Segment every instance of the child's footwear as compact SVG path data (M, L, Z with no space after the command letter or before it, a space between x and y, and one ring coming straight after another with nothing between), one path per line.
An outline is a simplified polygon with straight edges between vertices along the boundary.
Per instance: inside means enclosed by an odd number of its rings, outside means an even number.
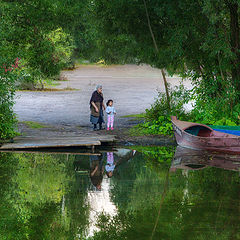
M111 130L114 130L113 126L112 128L111 126Z
M107 131L109 131L109 127L108 126Z

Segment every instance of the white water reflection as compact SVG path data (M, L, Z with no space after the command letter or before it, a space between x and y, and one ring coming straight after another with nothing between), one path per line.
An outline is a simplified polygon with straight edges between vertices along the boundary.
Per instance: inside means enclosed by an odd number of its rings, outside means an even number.
M87 202L89 206L90 210L89 219L89 228L87 232L88 237L93 236L95 231L99 231L99 228L95 225L97 225L97 220L99 215L102 213L109 215L114 216L117 214L117 208L115 204L111 201L110 192L110 187L111 189L110 183L110 179L105 176L104 175L103 180L101 186L101 191L95 190L97 191L88 191Z

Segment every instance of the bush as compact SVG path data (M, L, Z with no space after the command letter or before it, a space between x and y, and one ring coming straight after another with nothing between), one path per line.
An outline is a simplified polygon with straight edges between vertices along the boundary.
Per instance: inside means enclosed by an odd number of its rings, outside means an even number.
M73 39L70 34L65 33L62 29L63 28L59 28L47 35L48 40L52 43L54 47L54 51L53 58L59 69L61 70L68 67L72 65L72 59L71 59L73 52L74 48Z
M172 129L171 118L170 120L171 115L176 115L181 118L187 118L187 114L184 109L184 105L190 100L190 91L186 90L181 84L179 87L175 87L174 89L170 89L169 93L170 95L171 109L169 109L167 101L166 94L159 92L157 97L152 105L150 109L146 109L145 123L137 125L141 134L146 135L146 134L157 135L172 135L173 133Z
M16 134L15 128L17 121L12 109L13 105L13 103L11 102L7 102L5 103L0 105L0 139L8 139L13 138Z
M4 65L1 61L0 65L2 66L0 69L0 83L1 81L0 88L0 139L8 139L13 137L16 133L14 129L15 129L16 124L16 120L15 116L13 112L14 99L15 87L15 76L14 71L10 66L13 64Z
M27 62L23 59L21 59L19 68L16 71L16 88L20 90L34 90L39 84L39 82L41 78L41 72L30 67L29 67Z
M238 102L237 94L229 78L223 79L221 77L214 75L212 72L208 74L204 74L201 78L191 73L190 72L188 77L192 78L192 83L194 86L191 96L195 101L194 108L189 115L189 119L193 121L198 122L205 124L212 125L227 125L229 126L239 124L240 110L240 105Z
M146 109L146 119L149 121L157 120L161 116L172 116L170 115L185 116L186 114L184 108L184 104L188 103L191 99L191 91L184 88L182 84L178 87L173 88L175 89L169 89L170 101L171 109L168 108L167 97L166 99L166 94L161 92L158 93L158 97L155 100L150 109Z
M205 103L201 101L196 102L194 109L190 112L189 117L192 121L201 123L209 125L218 125L235 126L239 124L240 122L239 120L240 116L240 104L238 104L231 109L228 102L223 99L208 99L210 100L206 103Z
M171 109L168 108L167 99L165 93L159 93L157 98L151 108L146 110L146 118L145 123L139 125L138 127L139 131L143 134L151 134L172 135L172 129L170 117L172 115L176 115L179 119L188 121L201 123L209 125L218 125L235 126L240 124L240 103L233 106L233 102L235 102L235 96L233 92L229 93L231 89L229 88L226 92L222 91L220 96L220 93L216 91L216 86L208 86L209 90L204 89L205 93L201 91L203 86L197 84L192 90L188 90L184 89L183 85L170 91L170 95ZM184 104L188 103L190 100L194 100L193 111L185 112L184 108ZM205 85L204 88L207 88Z
M23 90L32 90L36 88L44 88L44 83L46 78L59 75L60 71L65 68L69 67L72 63L71 58L74 46L73 44L73 40L70 35L66 33L60 28L55 30L44 36L36 36L36 38L31 45L27 46L26 51L27 53L24 59L21 59L21 68L17 72L17 88Z

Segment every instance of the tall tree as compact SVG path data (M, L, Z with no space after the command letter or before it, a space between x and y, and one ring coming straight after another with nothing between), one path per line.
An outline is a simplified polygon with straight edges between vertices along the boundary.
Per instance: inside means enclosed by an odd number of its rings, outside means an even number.
M68 1L60 0L55 1L51 0L38 1L34 0L19 1L15 0L10 1L4 0L0 2L0 29L1 33L0 38L0 94L0 138L9 138L14 136L14 116L12 108L16 82L30 79L31 82L36 78L41 80L41 78L50 76L57 75L69 60L73 50L73 43L71 35L76 28L76 24L81 25L82 17L81 19L82 7L85 1L73 0ZM16 70L16 58L18 62L20 57L22 69L17 75Z
M115 48L118 44L117 37L123 36L127 39L125 49L128 47L128 51L123 50L123 54L131 55L137 63L146 63L158 68L165 68L173 72L186 74L190 73L193 78L198 80L196 84L201 87L203 93L212 97L227 95L227 92L235 91L236 101L238 101L239 83L239 46L239 30L238 15L239 5L238 1L232 0L225 1L213 0L197 0L199 1L185 0L170 1L162 0L158 1L154 0L135 0L130 2L126 0L119 1L115 0L110 2L105 0L91 1L93 23L97 24L97 28L99 41L109 41L114 39L113 47ZM108 44L101 55L107 59L111 59L111 46ZM155 38L156 45L160 49L156 54L149 31L149 22L151 22L151 31ZM148 7L149 21L146 21L146 17L144 1ZM135 51L132 51L132 44L135 43ZM112 54L114 57L114 49ZM107 51L108 56L104 51Z

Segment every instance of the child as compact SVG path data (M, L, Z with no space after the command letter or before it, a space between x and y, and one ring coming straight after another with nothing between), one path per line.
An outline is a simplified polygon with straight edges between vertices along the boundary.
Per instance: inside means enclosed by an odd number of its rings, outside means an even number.
M107 106L106 110L107 116L107 129L108 131L111 126L111 130L115 129L113 128L114 120L114 116L116 113L115 108L113 106L113 100L108 100L106 104Z
M107 152L107 163L105 167L106 173L106 174L110 179L113 175L113 172L115 167L114 160L113 152Z

